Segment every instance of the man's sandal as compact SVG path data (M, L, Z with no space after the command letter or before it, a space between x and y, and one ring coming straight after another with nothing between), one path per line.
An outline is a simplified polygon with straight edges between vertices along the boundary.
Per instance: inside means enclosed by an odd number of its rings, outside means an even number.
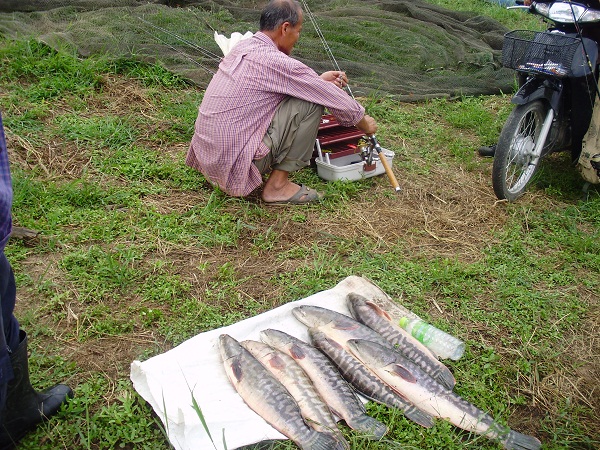
M310 188L303 184L302 184L297 192L292 196L286 200L273 201L265 202L265 204L270 205L298 205L319 202L324 196L315 190Z

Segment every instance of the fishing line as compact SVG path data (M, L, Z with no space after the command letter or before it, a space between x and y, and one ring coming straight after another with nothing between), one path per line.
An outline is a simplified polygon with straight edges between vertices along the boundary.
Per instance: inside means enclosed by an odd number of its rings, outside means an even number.
M333 54L333 53L316 21L316 20L309 7L305 0L301 0L304 8L323 46L332 63L335 70L342 72ZM354 96L348 84L347 83L345 87L346 89L353 99Z
M143 29L143 31L157 40L164 45L170 48L174 51L187 59L191 62L213 75L215 74L215 71L199 62L192 57L186 53L175 47L171 44L152 34L148 31Z
M192 48L198 51L208 58L217 61L221 61L221 56L218 55L180 36L175 33L163 28L153 24L150 22L138 16L137 18L151 27L164 33L186 44Z
M595 90L596 95L600 98L600 88L598 85L598 81L595 75L595 69L592 65L588 52L585 46L581 29L573 7L573 4L571 0L568 1L570 7L571 13L574 21L574 25L578 36L581 42L584 55L585 55L586 61L591 72L592 78L594 80ZM590 100L593 105L594 101L590 98Z

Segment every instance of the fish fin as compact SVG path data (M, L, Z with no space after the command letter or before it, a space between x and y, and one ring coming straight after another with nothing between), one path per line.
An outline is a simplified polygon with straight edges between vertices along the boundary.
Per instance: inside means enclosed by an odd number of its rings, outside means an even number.
M304 359L306 356L306 354L302 348L296 344L292 344L291 348L290 349L290 354L293 358L297 360L300 359Z
M377 314L382 317L391 322L392 322L392 319L388 312L383 309L372 301L366 301L365 303Z
M393 364L392 366L392 370L388 370L389 373L395 376L398 376L407 381L411 383L416 383L418 379L414 376L410 370L406 368L399 364Z
M335 437L327 433L319 432L315 432L315 437L308 443L301 448L311 450L348 450L348 446L347 442L341 442Z
M379 440L388 432L388 427L383 423L366 414L356 417L352 418L350 421L346 420L347 425L354 430L364 433L366 437L372 440Z
M431 415L421 410L414 406L410 406L403 411L406 418L426 428L431 428L434 424L434 416Z
M268 362L270 367L272 367L277 370L281 370L285 368L287 366L286 365L283 359L278 355L273 355L269 358Z
M341 330L353 330L359 327L361 325L352 323L353 324L349 324L346 326L336 324L332 325L333 330L334 329Z
M237 381L240 382L243 376L243 372L241 363L238 357L232 361L230 365L231 365L232 372Z
M502 442L504 446L507 450L538 450L541 446L541 442L537 438L514 431L511 430L508 435L506 439Z

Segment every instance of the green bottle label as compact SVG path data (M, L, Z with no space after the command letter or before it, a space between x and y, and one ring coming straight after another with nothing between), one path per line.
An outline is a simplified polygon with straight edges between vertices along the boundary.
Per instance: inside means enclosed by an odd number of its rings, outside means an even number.
M431 339L426 339L426 334L430 325L423 321L418 321L418 322L414 324L412 331L412 335L418 340L424 344L428 344L430 340Z

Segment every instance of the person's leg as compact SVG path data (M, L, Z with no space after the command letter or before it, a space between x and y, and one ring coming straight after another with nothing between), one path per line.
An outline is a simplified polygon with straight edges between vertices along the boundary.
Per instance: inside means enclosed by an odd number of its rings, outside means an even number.
M10 360L10 352L14 351L18 347L19 341L19 324L13 314L16 297L16 288L12 269L2 250L0 253L0 423L2 423L6 401L8 383L12 380L13 376L12 366Z
M290 172L298 170L309 165L312 155L320 121L323 114L323 107L318 105L295 98L289 97L280 104L267 132L262 140L272 151L262 159L254 162L262 174L271 172L269 177L263 188L262 197L265 202L284 201L299 193L301 187L290 181L288 177ZM309 190L300 196L299 200L314 198L315 192Z
M61 405L72 393L71 389L64 385L57 385L43 392L36 392L31 385L29 379L27 343L26 333L20 329L19 324L13 314L16 298L16 288L12 269L3 252L0 252L0 298L2 319L0 322L2 330L0 337L0 410L0 449L14 448L17 441L34 428L41 422L56 413Z

